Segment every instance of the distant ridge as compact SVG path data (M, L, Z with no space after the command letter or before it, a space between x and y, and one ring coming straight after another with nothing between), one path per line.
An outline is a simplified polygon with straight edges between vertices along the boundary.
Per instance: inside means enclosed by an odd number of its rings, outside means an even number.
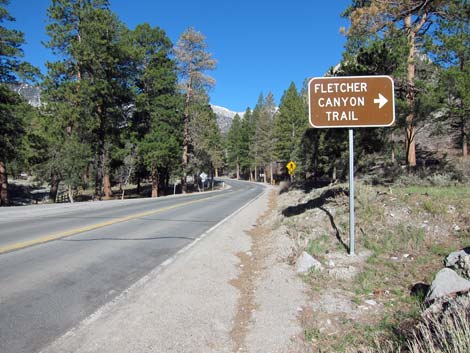
M39 87L35 86L25 83L18 83L16 84L10 84L9 86L11 90L19 94L31 105L35 107L41 107L41 96ZM215 105L211 105L212 110L216 114L219 127L222 133L227 133L231 126L234 117L237 113L240 117L244 117L244 112L235 112L223 107Z
M244 116L244 112L235 112L228 109L227 108L215 105L211 105L212 110L216 114L219 127L222 133L224 134L228 132L231 126L233 119L237 113L241 118Z

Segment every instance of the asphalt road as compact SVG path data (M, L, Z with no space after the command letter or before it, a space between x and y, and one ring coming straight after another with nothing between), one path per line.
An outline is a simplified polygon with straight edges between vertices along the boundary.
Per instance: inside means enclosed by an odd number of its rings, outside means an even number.
M177 252L192 242L209 229L264 191L262 186L243 182L228 181L232 188L220 192L202 193L181 197L69 204L65 205L43 205L0 209L0 353L22 353L37 352L72 328Z

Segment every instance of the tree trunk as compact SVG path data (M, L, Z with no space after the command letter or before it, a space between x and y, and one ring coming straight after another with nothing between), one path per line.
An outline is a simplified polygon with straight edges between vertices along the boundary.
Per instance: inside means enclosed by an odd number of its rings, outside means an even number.
M95 197L99 200L101 200L103 195L102 190L104 176L103 173L103 166L104 162L103 160L104 156L102 143L100 140L98 143L98 149L96 159L96 166L95 187Z
M182 161L183 177L181 178L182 190L182 194L186 194L188 190L187 187L187 172L189 159L188 144L187 145L185 141L183 147ZM186 134L186 127L185 129L185 136ZM184 140L186 140L186 137L184 137Z
M158 197L158 192L159 176L158 171L156 167L154 167L153 169L152 167L151 178L151 182L152 186L151 197L154 198Z
M414 118L409 116L406 118L407 124L406 131L405 146L406 150L407 162L408 167L412 167L416 166L416 158L415 139L415 135L416 133L415 128L412 124L411 120ZM409 114L413 116L415 115L413 114ZM410 121L408 120L410 117Z
M7 206L9 205L8 192L8 182L6 168L5 162L2 160L0 160L0 206Z
M415 42L416 32L420 28L413 28L412 21L412 16L408 15L405 19L404 22L407 33L407 40L409 48L407 63L407 88L406 97L409 113L406 118L406 128L405 143L407 163L408 167L412 167L416 166L416 152L415 133L416 133L414 124L415 114L414 115L415 87L414 83L415 77L415 58L416 44Z
M190 73L189 77L189 81L186 94L185 104L185 108L183 126L183 145L182 160L183 178L181 179L182 187L182 193L185 194L187 193L187 177L189 161L189 146L191 142L189 126L190 120L190 109L192 89L192 76Z
M106 169L103 180L103 187L104 191L105 199L111 199L113 195L113 191L112 193L110 178L109 173Z
M49 193L49 200L54 203L56 202L57 195L60 182L60 179L54 172L51 176L50 190Z
M266 185L267 181L267 169L265 165L263 168L263 181Z
M237 156L236 167L236 179L239 180L240 178L240 164L239 159Z
M273 167L273 164L271 161L270 166L270 181L271 185L272 185L276 184L274 182Z
M103 181L105 174L105 118L103 115L103 110L101 106L98 106L97 111L98 118L100 121L100 125L97 134L97 143L96 166L95 189L95 196L101 201L103 194Z
M139 169L137 173L137 194L140 195L141 191L141 169L139 166Z
M214 168L215 176L217 179L219 177L218 170L218 168Z
M257 182L258 180L258 168L255 164L254 173L254 182Z
M73 195L73 191L71 186L69 184L68 189L68 195L70 203L74 203Z
M467 159L468 157L468 146L467 135L465 129L465 123L463 123L462 126L462 151L463 159Z

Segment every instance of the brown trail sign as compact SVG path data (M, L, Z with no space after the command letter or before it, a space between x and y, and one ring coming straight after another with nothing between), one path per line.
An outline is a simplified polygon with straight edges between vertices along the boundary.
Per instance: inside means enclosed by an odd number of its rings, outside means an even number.
M387 76L356 76L352 77L330 77L314 78L309 81L309 115L311 127L320 128L342 128L365 127L383 127L393 125L395 119L394 102L394 83L391 77Z
M354 145L353 128L368 127L384 127L393 125L395 119L394 96L394 83L392 78L388 76L356 76L352 77L330 77L314 78L310 80L308 85L309 93L309 117L310 125L315 128L349 128L349 214L349 231L350 237L349 252L352 257L355 252L355 226L354 203Z

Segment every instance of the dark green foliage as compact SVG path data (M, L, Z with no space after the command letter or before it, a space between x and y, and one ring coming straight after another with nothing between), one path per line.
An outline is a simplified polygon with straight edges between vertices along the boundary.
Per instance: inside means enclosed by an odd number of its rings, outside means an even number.
M300 163L302 159L302 141L308 126L307 113L307 108L300 94L298 93L294 83L291 84L281 99L279 111L275 118L275 154L277 161L286 163L291 160L295 161L299 169L301 169Z
M162 183L171 172L179 170L180 158L180 148L182 141L182 121L179 112L182 108L182 98L177 91L177 80L175 63L168 57L172 46L164 31L158 28L151 28L147 23L136 27L134 31L130 32L128 39L128 44L132 51L134 64L133 82L135 94L135 110L132 116L129 134L136 142L141 161L154 180L154 187L163 187ZM157 196L159 190L154 190L153 195Z
M13 159L19 146L19 142L24 134L24 123L19 113L19 107L22 102L21 98L17 94L13 92L4 84L0 84L0 161L7 161Z
M441 93L446 110L444 117L441 121L445 120L445 125L450 127L450 129L442 129L444 133L457 131L457 144L461 150L465 159L468 155L468 149L470 116L470 5L468 2L460 0L452 0L447 2L446 11L446 15L438 19L438 25L432 35L429 34L427 43L433 59L438 63L444 67L439 78L439 85L441 89Z
M228 132L227 137L228 162L230 167L236 170L236 177L240 178L242 160L248 157L248 152L244 146L248 147L247 141L247 137L242 125L242 121L239 115L237 113L233 119L233 120L230 128Z
M20 97L9 89L8 84L17 82L18 79L29 80L34 80L39 73L39 71L28 63L22 60L23 54L21 47L24 43L24 36L22 32L12 29L8 29L2 25L0 27L0 206L9 204L8 195L8 186L6 168L7 164L14 159L21 163L18 153L22 145L22 138L25 132L24 127L25 123L22 114L25 110L24 103ZM5 6L10 2L6 0L0 0L0 24L2 24L6 21L14 21L14 19L8 12Z
M131 67L130 54L122 39L127 30L110 11L108 1L73 1L55 0L48 9L49 24L46 29L50 39L46 44L55 54L59 54L63 59L53 63L48 63L48 74L44 82L44 93L46 104L46 115L52 115L56 117L55 127L51 137L58 145L67 145L73 137L81 143L87 143L93 148L95 181L95 194L100 198L102 194L103 179L109 176L110 156L110 147L118 142L121 128L126 124L127 115L125 109L131 102L128 75ZM67 149L58 157L53 151L50 160L64 166L68 160L73 160L77 155L67 154L73 149ZM60 169L50 168L53 180L65 174ZM87 174L89 170L82 170L82 175ZM110 190L104 190L108 197ZM59 160L65 157L64 164ZM77 167L74 172L80 173ZM77 147L77 151L85 150Z
M190 113L192 118L190 123L190 127L192 144L190 169L193 173L198 175L200 171L205 171L207 174L214 169L222 168L223 164L223 154L224 148L219 128L217 124L216 116L208 103L208 96L206 102L192 105Z

